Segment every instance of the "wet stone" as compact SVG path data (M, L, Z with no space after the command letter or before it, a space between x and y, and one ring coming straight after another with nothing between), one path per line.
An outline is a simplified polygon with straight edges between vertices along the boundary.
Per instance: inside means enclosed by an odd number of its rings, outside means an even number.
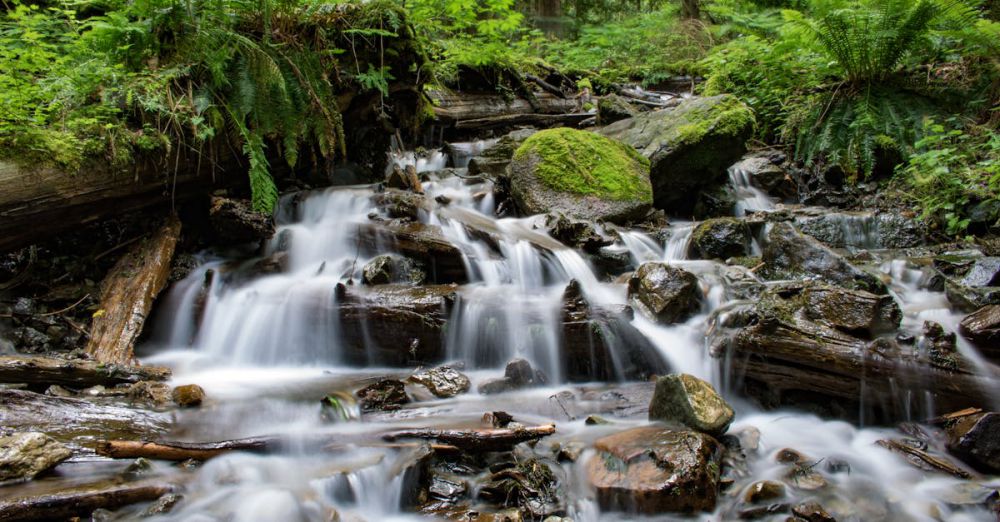
M184 497L181 494L169 493L158 499L143 512L142 517L150 517L169 513L178 503L182 501Z
M30 480L39 474L52 468L72 456L70 449L52 438L42 433L26 432L0 437L0 483L11 481Z
M671 324L684 321L700 311L702 296L697 277L693 274L682 269L670 266L664 263L648 262L640 266L628 281L628 295L629 303L652 319L662 324Z
M688 253L689 257L704 259L725 259L750 255L750 230L746 223L734 218L718 218L704 221L697 226L692 233Z
M950 452L971 466L983 472L994 474L1000 473L1000 413L988 412L959 418L946 428L949 438L947 445Z
M203 388L195 384L178 386L174 388L171 395L173 401L178 405L182 407L196 407L201 405L205 398L205 393Z
M409 381L426 387L432 394L440 398L449 398L467 392L470 388L471 384L469 378L460 372L450 366L442 366L417 372L409 377Z
M785 497L785 489L784 485L778 482L770 481L758 481L751 485L744 494L743 499L745 503L755 504L768 502Z
M383 379L357 391L355 395L358 397L360 406L363 411L392 411L397 410L404 404L409 403L409 398L405 391L405 386L403 382L395 379Z
M381 285L399 283L418 285L426 281L426 273L412 260L398 255L379 255L369 262L362 268L362 280L365 285Z
M672 374L658 379L649 409L649 419L679 423L696 430L716 436L720 435L726 431L734 416L734 411L709 383L688 374Z
M797 505L791 509L797 520L803 520L806 522L836 522L836 519L824 510L822 506L815 502L808 502Z

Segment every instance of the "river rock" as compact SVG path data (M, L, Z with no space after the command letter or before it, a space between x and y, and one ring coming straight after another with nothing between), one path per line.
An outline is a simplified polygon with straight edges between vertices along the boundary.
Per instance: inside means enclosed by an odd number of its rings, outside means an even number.
M514 131L504 136L494 145L486 149L479 155L472 158L468 166L468 174L474 176L482 176L494 180L505 177L506 171L513 157L514 153L527 138L536 133L537 129L524 129Z
M721 446L715 439L703 433L652 426L635 428L599 439L593 444L597 453L587 463L588 477L597 494L597 500L603 510L650 514L707 511L715 509L720 471Z
M740 257L749 255L750 249L750 230L746 223L734 218L717 218L704 221L696 226L691 236L688 255L692 258L699 259L720 259L724 260L731 257Z
M361 255L368 256L377 255L388 247L392 249L398 254L419 263L426 273L428 282L438 284L456 283L461 284L468 282L465 261L462 251L446 239L439 227L418 222L402 222L395 220L384 222L379 221L357 225L355 240Z
M792 508L792 512L795 517L793 520L797 521L812 522L836 522L836 519L827 512L822 506L815 502L807 502L796 505Z
M917 217L907 217L899 213L838 213L822 207L810 207L797 212L795 222L800 231L833 248L844 248L849 247L873 249L878 248L906 248L919 246L925 243L926 227Z
M438 367L416 372L409 377L408 381L424 386L434 395L441 398L449 398L467 392L471 385L470 380L463 374L450 366L440 366Z
M389 188L382 192L376 193L372 198L372 203L389 217L396 219L404 219L412 221L417 221L420 219L421 211L427 212L432 206L425 196L408 191L393 189Z
M215 244L230 245L249 243L264 240L270 237L274 231L274 226L270 217L262 213L254 211L249 201L218 197L212 197L209 213L209 220L215 239Z
M40 473L50 469L72 456L72 452L65 446L54 439L42 433L32 432L26 432L0 437L0 483L9 481L30 480Z
M598 121L598 125L608 125L612 123L636 116L640 113L633 105L624 98L615 94L609 94L600 98L597 105L598 113L597 117Z
M386 179L385 185L389 188L410 191L419 194L423 193L422 186L414 165L407 165L403 167L397 164L393 166Z
M658 262L647 262L640 266L628 281L628 299L630 304L652 319L662 324L671 324L684 321L701 310L702 295L697 277L693 274L682 269Z
M529 361L521 358L517 358L508 362L505 368L505 373L502 378L490 379L485 381L479 385L478 390L480 394L493 394L544 384L546 381L545 375L532 367Z
M399 380L386 378L364 387L359 390L355 393L359 400L359 405L363 411L392 411L397 410L404 404L409 403L409 398L405 391L405 386L403 382Z
M853 266L844 258L816 240L797 232L791 224L782 223L771 223L763 249L762 260L766 263L764 273L770 279L817 278L825 282L852 289L864 290L877 294L882 294L886 292L884 283L875 276Z
M965 250L967 251L946 252L933 258L933 267L937 275L931 280L935 283L929 287L933 290L940 290L942 286L951 305L967 314L987 305L1000 305L1000 289L995 278L1000 277L995 268L1000 257L984 257L979 250Z
M767 151L769 152L756 152L748 154L730 168L741 170L747 174L751 183L772 196L782 200L795 200L798 195L798 185L791 175L781 166L787 158L783 152Z
M566 128L559 128L541 131L531 136L518 148L508 169L510 192L519 209L526 214L557 212L573 218L588 220L605 220L618 223L624 223L642 218L649 211L652 200L648 161L629 146L594 133Z
M734 411L708 382L688 374L673 374L658 378L649 408L649 419L680 423L688 427L717 437L725 432L734 418Z
M711 97L698 97L686 99L674 107L646 113L620 121L603 128L599 132L633 147L650 160L650 178L653 186L654 206L674 215L691 215L699 191L724 184L727 170L745 151L745 142L753 131L754 119L752 111L735 97L728 95Z
M959 326L959 330L962 335L990 355L996 358L1000 353L1000 305L987 305L963 318Z
M601 236L590 221L574 220L561 215L550 215L546 217L546 225L549 235L568 246L578 248L590 253L597 253L602 247L610 245L612 241Z
M744 503L753 504L773 501L785 497L785 487L782 483L765 480L756 482L747 488L743 496Z
M401 256L389 255L379 255L369 262L362 268L363 282L368 285L378 285L394 283L399 283L419 285L425 281L426 273L412 260Z
M947 445L950 452L971 466L985 473L996 474L1000 473L1000 413L989 412L971 415L957 419L946 428L949 439Z
M205 392L203 388L196 384L190 384L175 387L171 394L172 400L178 405L182 407L193 407L200 406L204 400L205 396Z
M850 290L827 285L809 285L802 290L802 299L806 316L812 320L823 323L849 334L870 339L878 335L896 330L899 326L902 316L901 310L893 297L888 295L877 295L859 290Z

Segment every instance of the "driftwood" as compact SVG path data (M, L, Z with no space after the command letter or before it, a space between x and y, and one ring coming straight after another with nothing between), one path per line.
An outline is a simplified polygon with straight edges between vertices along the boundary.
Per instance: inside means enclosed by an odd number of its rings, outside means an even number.
M112 458L146 458L160 460L179 461L192 460L206 460L227 452L239 451L263 452L274 449L280 442L280 438L272 437L258 437L242 439L203 443L177 442L158 442L116 440L102 441L97 445L96 452L100 455Z
M548 425L520 428L453 430L423 429L404 430L387 433L383 435L383 439L390 441L413 438L435 440L468 452L508 451L519 443L532 441L555 433L555 425Z
M563 114L507 114L467 120L460 120L455 123L455 128L465 130L476 130L523 125L551 126L556 125L572 125L576 126L594 116L593 114L584 112L580 113L575 112Z
M63 520L75 517L86 517L99 508L113 510L136 503L153 501L174 490L174 486L167 484L146 484L122 485L104 489L66 492L37 496L17 498L6 498L0 501L0 522Z
M95 314L90 340L86 349L99 363L124 365L133 363L133 349L156 297L166 285L175 248L179 239L181 223L173 214L153 236L137 244L110 270L103 283L99 314Z
M37 356L0 356L0 383L20 383L36 386L58 385L73 388L84 388L99 385L108 387L144 381L166 381L172 372L167 368L151 366L142 367L130 366L103 365L91 360L68 360Z
M888 439L875 442L880 446L900 455L912 465L922 470L942 472L959 478L966 479L972 478L972 474L967 471L948 461L930 454L927 452L895 440Z

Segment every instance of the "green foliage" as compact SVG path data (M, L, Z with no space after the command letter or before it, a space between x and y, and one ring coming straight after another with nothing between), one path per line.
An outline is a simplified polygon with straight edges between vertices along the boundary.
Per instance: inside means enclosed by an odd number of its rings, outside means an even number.
M951 120L948 127L933 121L926 122L925 136L916 143L917 152L910 157L909 162L898 169L897 178L920 205L923 217L940 221L948 234L959 235L965 232L970 223L970 217L976 206L991 201L1000 201L1000 134L992 129L974 127L968 132L954 126L959 122ZM982 217L995 223L1000 217L994 205L991 215Z

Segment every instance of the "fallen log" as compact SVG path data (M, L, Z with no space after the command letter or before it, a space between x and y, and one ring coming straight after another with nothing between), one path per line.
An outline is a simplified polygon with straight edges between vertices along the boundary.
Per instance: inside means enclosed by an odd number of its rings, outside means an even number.
M539 426L518 428L454 430L422 429L402 430L383 434L383 439L392 442L402 439L412 438L434 440L444 444L451 445L468 452L508 451L520 443L536 440L555 433L555 424Z
M546 114L560 114L577 111L578 100L561 98L547 92L534 93L535 108L528 100L521 98L508 99L500 95L492 94L434 91L428 94L434 102L435 118L440 122L450 124L462 121L473 120L507 115Z
M194 460L206 460L227 452L238 451L263 452L274 449L281 441L276 437L258 437L215 442L200 443L186 442L159 442L116 440L101 441L95 449L98 454L106 457L123 459L130 458L145 458L159 460L179 461Z
M181 223L175 215L171 215L160 229L149 238L135 245L109 272L102 284L102 294L99 311L95 314L90 338L86 349L99 363L129 365L134 363L133 349L156 297L166 285L175 248L180 236Z
M590 113L580 113L575 112L563 114L542 114L538 113L520 114L509 114L457 121L455 125L455 129L468 130L480 130L518 125L534 125L547 127L557 125L577 125L594 116Z
M122 485L104 489L62 492L53 494L0 500L0 522L11 522L63 520L75 517L86 517L98 509L114 510L125 506L142 502L150 502L174 491L175 487L169 484L135 484L133 485Z
M118 405L106 404L75 398L51 396L22 390L0 390L0 424L3 428L18 431L37 431L45 433L59 440L71 440L81 438L92 440L95 433L115 433L118 437L154 438L167 431L173 422L170 413L149 411Z
M895 440L886 439L875 442L880 446L892 452L900 455L912 465L925 471L933 471L942 472L963 479L970 479L973 475L967 471L948 461L930 454L927 452Z
M100 385L110 387L142 381L166 381L172 373L167 368L152 366L130 366L106 365L90 360L69 360L38 356L0 356L0 383L22 383L31 386L41 386L58 385L77 389Z
M525 80L532 82L539 86L543 90L559 98L566 98L566 94L557 87L534 75L530 74L525 74L524 76Z

